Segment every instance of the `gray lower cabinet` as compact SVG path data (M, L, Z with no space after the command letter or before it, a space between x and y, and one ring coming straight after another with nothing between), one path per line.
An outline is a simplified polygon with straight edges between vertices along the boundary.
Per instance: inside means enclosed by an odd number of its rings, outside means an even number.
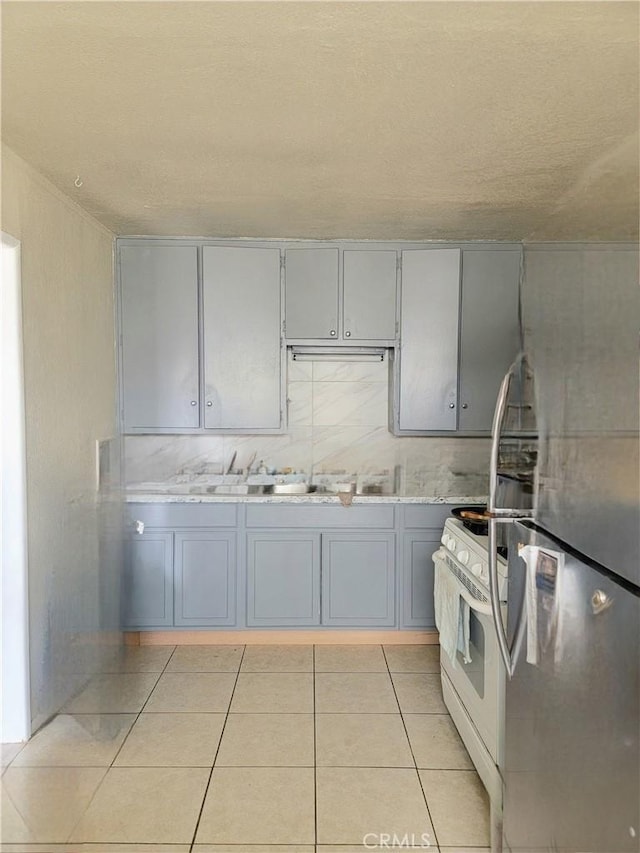
M320 535L316 533L287 534L283 533L249 533L247 537L247 625L252 627L263 626L311 626L320 624Z
M322 536L322 624L337 626L395 626L395 536L391 534L376 534L365 532L361 534L326 534Z
M395 534L364 533L249 533L247 539L247 626L320 626L369 627L395 625Z
M435 623L433 589L434 575L433 553L440 547L440 530L429 530L421 532L405 532L403 539L403 593L401 623L401 628L435 628Z
M125 627L137 628L148 627L167 627L173 625L173 533L148 533L134 536L125 542L125 565L123 583L123 623Z
M174 589L174 625L179 626L231 626L236 624L236 533L203 532L194 533L175 533Z
M388 504L355 505L351 508L311 505L250 504L237 516L236 504L158 504L132 506L127 521L147 524L149 532L130 536L126 543L126 559L123 586L123 628L132 629L244 627L255 628L381 628L426 629L434 627L432 554L437 550L444 520L451 510L445 505L407 505L401 508ZM400 543L402 564L396 569L396 548ZM245 537L238 562L238 535Z

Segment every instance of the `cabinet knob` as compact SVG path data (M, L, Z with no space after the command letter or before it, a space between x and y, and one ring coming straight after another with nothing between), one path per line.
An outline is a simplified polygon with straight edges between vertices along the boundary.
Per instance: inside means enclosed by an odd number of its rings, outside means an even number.
M345 333L345 337L351 337L351 333L350 331L346 331Z
M208 406L206 407L212 407L213 405L212 401L207 401L206 405Z
M196 400L192 400L190 403L191 406L195 406L197 405L197 401Z
M462 409L467 409L468 407L468 403L463 403L462 405Z
M135 533L139 534L143 534L145 526L144 522L140 520L136 520L133 525L133 526Z
M596 590L592 596L591 602L594 615L597 615L610 607L613 602L612 601L611 597L601 590Z
M456 403L452 402L448 404L450 409L454 409L455 408L455 404Z
M335 335L336 337L336 330L332 330L334 329L330 330L330 336L334 337Z

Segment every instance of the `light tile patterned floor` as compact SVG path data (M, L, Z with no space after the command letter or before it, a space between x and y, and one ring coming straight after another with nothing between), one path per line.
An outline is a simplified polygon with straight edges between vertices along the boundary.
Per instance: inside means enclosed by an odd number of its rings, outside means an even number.
M383 833L407 845L407 838L433 853L489 853L489 801L441 699L437 646L174 646L127 648L24 747L2 747L1 853L350 853L374 848Z

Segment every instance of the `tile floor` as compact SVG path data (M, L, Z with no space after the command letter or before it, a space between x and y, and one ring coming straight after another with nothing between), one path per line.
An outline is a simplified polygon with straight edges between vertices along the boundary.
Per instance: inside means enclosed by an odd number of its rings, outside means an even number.
M291 646L181 646L125 648L107 672L98 676L23 748L3 747L1 848L2 853L278 853L349 853L371 849L405 848L412 843L433 853L484 853L489 847L488 799L441 699L437 646Z

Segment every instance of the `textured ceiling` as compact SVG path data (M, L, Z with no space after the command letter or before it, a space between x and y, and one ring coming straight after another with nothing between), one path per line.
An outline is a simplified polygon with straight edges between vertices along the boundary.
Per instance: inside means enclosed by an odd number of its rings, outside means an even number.
M635 2L263 2L2 2L2 6L2 135L6 143L113 231L120 234L399 239L628 239L638 234L639 5Z

